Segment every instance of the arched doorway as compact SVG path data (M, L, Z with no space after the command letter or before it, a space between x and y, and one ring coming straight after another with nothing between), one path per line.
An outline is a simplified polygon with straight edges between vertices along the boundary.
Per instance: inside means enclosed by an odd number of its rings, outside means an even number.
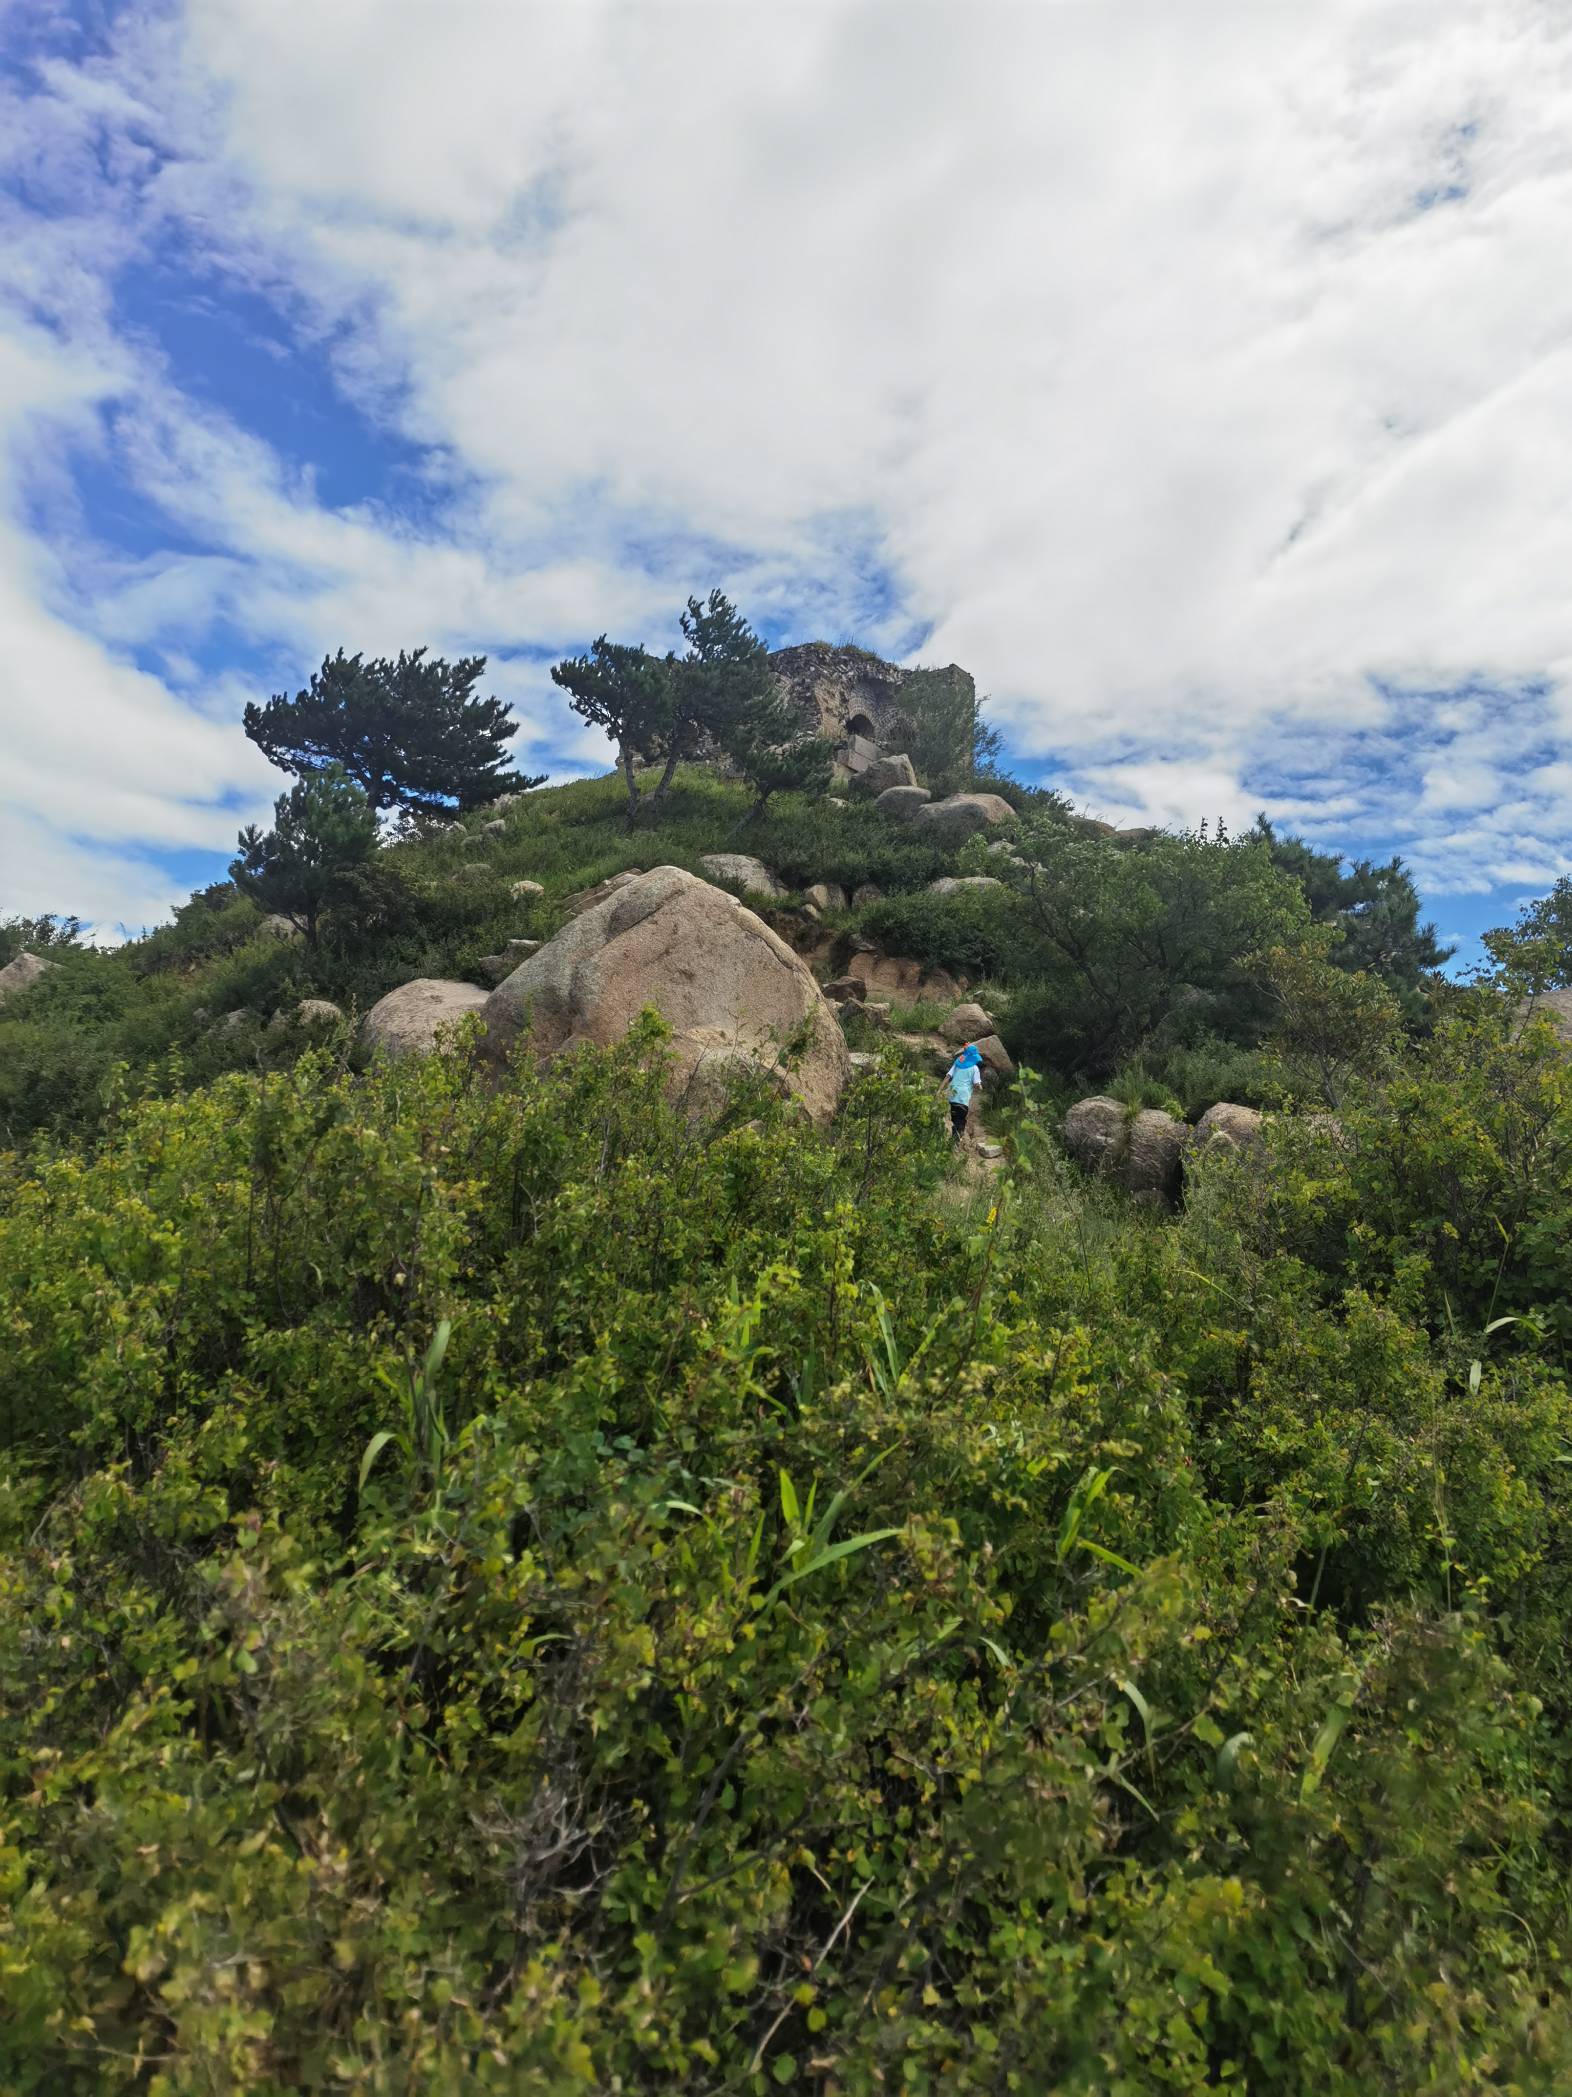
M875 724L865 713L859 712L850 716L846 723L846 735L862 737L871 742L878 740Z

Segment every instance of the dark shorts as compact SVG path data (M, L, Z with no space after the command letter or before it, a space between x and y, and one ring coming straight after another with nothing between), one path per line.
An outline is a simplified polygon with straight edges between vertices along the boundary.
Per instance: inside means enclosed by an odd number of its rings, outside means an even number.
M959 1137L965 1134L969 1115L969 1105L951 1102L950 1107L950 1115L952 1136Z

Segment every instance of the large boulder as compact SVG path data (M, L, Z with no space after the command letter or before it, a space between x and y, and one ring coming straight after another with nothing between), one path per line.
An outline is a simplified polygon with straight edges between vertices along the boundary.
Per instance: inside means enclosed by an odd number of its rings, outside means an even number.
M0 1002L30 989L57 965L27 951L19 953L0 970Z
M930 801L914 809L910 817L914 827L935 833L946 843L954 844L976 834L1013 825L1018 819L1016 810L999 795L981 792L956 794L936 802Z
M1201 1117L1195 1129L1194 1144L1198 1150L1213 1147L1235 1151L1248 1151L1261 1147L1263 1118L1258 1110L1234 1103L1220 1102L1208 1109Z
M950 877L939 877L927 885L930 893L942 896L961 894L972 891L1001 890L1006 884L994 877L978 876Z
M577 1043L615 1044L648 1005L659 1010L672 1031L673 1091L708 1109L713 1077L737 1069L739 1058L772 1075L821 1123L832 1116L849 1073L846 1046L834 1013L805 963L759 918L726 892L669 865L638 876L577 917L494 991L485 1006L490 1051L503 1056L527 1026L535 1053L547 1057Z
M774 899L789 893L784 883L755 856L731 853L712 853L701 856L701 863L716 882L728 883L744 890Z
M843 911L849 906L845 889L838 884L822 881L810 885L803 892L806 902L821 911Z
M1192 1134L1186 1125L1161 1110L1147 1109L1130 1116L1121 1102L1097 1095L1079 1102L1065 1116L1062 1135L1069 1153L1088 1170L1120 1186L1135 1199L1152 1204L1170 1203L1177 1197L1182 1157Z
M509 893L512 898L522 901L531 901L544 895L545 891L541 883L528 879L517 879L510 884Z
M469 1014L484 1011L488 994L475 984L441 979L416 979L387 993L366 1013L360 1028L362 1042L374 1053L396 1059L431 1052L439 1046L438 1031L455 1025Z
M612 875L594 886L571 895L562 903L562 915L566 921L571 921L597 907L611 896L641 877L636 871L624 871Z
M869 760L858 777L858 784L863 791L876 797L889 790L902 787L914 787L918 784L915 768L909 755L883 753Z
M940 968L929 967L914 959L870 950L853 952L847 964L846 974L861 980L866 992L877 992L907 1003L919 1001L953 1004L962 996L962 985L948 972Z
M296 941L305 937L302 928L291 919L278 912L264 916L258 929L260 936L282 941Z
M1015 1066L1007 1050L997 1034L990 1032L981 1036L977 1042L984 1064L998 1075L1008 1078L1015 1076Z
M879 793L874 804L879 809L900 821L911 822L918 811L932 801L929 789L914 784L892 786Z
M940 1031L947 1041L959 1046L996 1033L996 1024L985 1008L975 1002L965 1002L957 1005L941 1024Z

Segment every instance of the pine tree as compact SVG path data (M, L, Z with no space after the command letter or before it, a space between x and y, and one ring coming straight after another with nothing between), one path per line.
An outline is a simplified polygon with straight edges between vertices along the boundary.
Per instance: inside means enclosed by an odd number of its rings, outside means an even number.
M1279 837L1263 816L1252 833L1268 845L1274 863L1302 883L1315 921L1336 927L1344 935L1329 956L1335 967L1372 974L1405 1000L1406 1015L1413 1019L1418 1009L1416 999L1425 978L1441 967L1453 950L1441 946L1433 925L1419 923L1419 895L1400 857L1381 864L1362 859L1347 865L1336 853L1320 852L1299 838Z
M543 783L544 775L527 778L507 769L506 748L516 729L511 709L504 701L473 696L487 658L430 659L423 647L395 659L330 656L297 695L275 694L264 707L246 706L244 731L274 764L303 777L335 764L360 786L374 812L397 806L432 814L456 804L463 811Z
M761 816L772 794L783 790L822 795L829 786L833 758L829 743L802 733L800 717L771 672L766 645L721 591L713 590L706 601L690 598L680 621L689 652L675 667L691 732L714 743L752 788L755 797L745 822Z
M635 766L664 753L675 726L671 661L651 657L642 644L615 643L603 634L595 640L588 654L565 659L552 666L551 677L569 696L569 705L584 721L600 729L615 743L627 793L626 827L631 831L641 811Z
M348 875L371 859L377 844L377 817L364 791L341 767L332 766L310 773L275 803L274 827L266 833L251 825L239 834L239 856L231 863L230 876L238 888L270 912L285 916L301 930L311 946L318 942L321 914L343 891Z

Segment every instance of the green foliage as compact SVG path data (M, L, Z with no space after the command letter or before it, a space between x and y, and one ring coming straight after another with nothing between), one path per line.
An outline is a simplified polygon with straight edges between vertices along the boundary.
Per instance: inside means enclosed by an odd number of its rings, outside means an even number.
M1013 886L1019 905L1008 961L1024 989L1011 1001L1010 1047L1033 1062L1096 1079L1137 1055L1149 1057L1207 1038L1249 1047L1260 1038L1270 1009L1250 960L1262 948L1294 946L1308 934L1308 909L1302 888L1276 867L1260 838L1231 839L1202 831L1157 835L1138 846L1076 831L1050 813L1023 821L1018 835L1023 861L993 860L991 869Z
M0 1878L0 2080L9 2088L843 2090L1140 2092L1556 2089L1571 2069L1564 1876L1569 1395L1526 1319L1486 1337L1431 1325L1412 1238L1388 1248L1351 1230L1381 1212L1364 1155L1379 1117L1351 1100L1342 1141L1285 1141L1265 1174L1237 1157L1198 1160L1186 1213L1169 1223L1070 1178L1024 1102L1015 1177L982 1214L937 1199L949 1162L929 1091L887 1063L856 1084L827 1135L754 1096L700 1130L666 1106L660 1028L646 1021L623 1046L485 1084L468 1054L348 1074L321 1053L162 1100L115 1099L101 1146L0 1163ZM1466 1119L1566 1112L1542 1045L1440 1033L1421 1066ZM1311 1257L1318 1210L1351 1219L1332 1259Z
M909 724L903 739L919 778L938 795L967 790L996 767L1002 750L1002 738L983 716L972 678L952 665L947 668L917 668L900 687L899 705Z
M276 802L274 827L265 833L250 825L239 834L239 855L229 869L235 887L266 911L284 916L315 946L322 914L344 891L347 876L370 861L377 842L376 814L362 789L341 768L331 766L307 775Z
M688 717L698 734L711 740L747 784L753 797L746 821L757 821L775 793L790 792L816 799L829 790L833 750L822 738L801 735L798 714L776 685L765 644L718 589L704 603L690 597L681 622L689 653L675 671L681 681Z
M1347 864L1339 854L1318 851L1298 838L1279 837L1263 816L1251 834L1266 842L1275 865L1296 879L1304 889L1313 919L1340 935L1328 952L1335 966L1372 976L1402 1000L1405 1019L1412 1021L1421 1014L1427 981L1452 952L1440 946L1433 925L1419 923L1419 897L1400 857L1380 865L1365 859Z
M1547 894L1524 907L1513 926L1485 933L1483 943L1497 967L1502 982L1519 995L1531 995L1572 986L1572 878L1562 876Z
M82 928L81 920L73 916L45 915L30 916L18 914L0 919L0 968L24 951L41 953L49 949L79 947Z
M474 696L487 658L430 659L423 647L391 659L346 657L342 649L325 660L303 692L273 695L264 707L246 705L244 731L272 762L303 777L335 765L359 785L374 812L395 807L438 812L454 803L465 810L542 783L542 777L525 779L507 767L507 748L517 728L507 703Z
M1317 927L1317 935L1298 948L1274 947L1259 958L1260 973L1277 1010L1271 1038L1287 1087L1296 1097L1338 1107L1355 1078L1374 1078L1391 1068L1401 1040L1401 1008L1397 999L1376 976L1348 972L1336 965L1337 946L1326 928Z

